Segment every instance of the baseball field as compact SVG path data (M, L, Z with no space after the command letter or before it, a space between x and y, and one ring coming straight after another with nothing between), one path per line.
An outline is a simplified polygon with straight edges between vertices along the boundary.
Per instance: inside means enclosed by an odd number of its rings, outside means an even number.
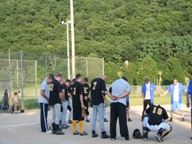
M158 143L155 138L156 133L152 132L149 133L149 140L146 142L141 139L133 139L132 134L134 129L138 128L142 131L141 114L142 106L131 106L131 114L132 122L128 122L129 131L130 137L130 141L122 141L119 132L119 127L117 122L117 134L118 136L116 141L111 141L110 139L92 138L91 135L91 123L85 123L85 131L88 132L88 136L83 137L79 136L72 136L72 130L71 126L66 130L62 130L66 134L62 136L58 136L50 134L40 133L40 121L39 119L40 113L38 109L25 111L25 113L21 114L12 114L4 113L0 114L0 144L102 144L115 143L146 144L148 143L153 144ZM164 138L164 144L190 144L192 141L190 138L192 136L191 127L191 121L190 110L184 106L185 116L185 122L181 122L180 115L178 111L174 116L174 120L171 124L173 128L173 130L168 136ZM104 124L107 132L109 133L109 122ZM109 120L110 112L109 107L107 107L107 116ZM99 123L97 123L97 133L101 134L99 128ZM170 109L170 105L162 105L168 110ZM90 113L90 120L91 120L92 113ZM50 122L50 112L49 114L49 124ZM93 110L90 108L90 112Z

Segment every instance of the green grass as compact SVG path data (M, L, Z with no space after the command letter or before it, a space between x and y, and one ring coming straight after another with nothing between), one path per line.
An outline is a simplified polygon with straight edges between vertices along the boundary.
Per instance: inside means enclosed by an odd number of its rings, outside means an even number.
M39 105L38 101L36 97L25 97L24 104L24 108L28 110L31 109L39 109L40 106ZM130 106L143 105L143 98L140 96L135 96L131 95L130 98ZM166 104L170 104L170 96L166 96L161 98L162 97L155 96L155 103L153 103L157 105L159 104L161 105ZM183 104L187 103L186 102L186 97L187 96L183 95ZM107 103L109 106L110 102L110 100L108 97L107 99ZM21 108L21 99L19 102Z

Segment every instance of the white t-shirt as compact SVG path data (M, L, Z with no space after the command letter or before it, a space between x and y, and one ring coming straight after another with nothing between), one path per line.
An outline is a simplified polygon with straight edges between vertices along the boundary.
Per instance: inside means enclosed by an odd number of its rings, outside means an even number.
M147 85L146 83L146 89L145 100L149 100L150 98L150 81Z
M174 101L177 102L179 101L179 85L178 83L175 87L174 85L174 94L173 92Z
M45 91L45 95L49 98L50 93L48 83L47 85L46 80L44 80L41 85L40 90L44 90ZM43 103L48 104L48 100L44 98L41 94L41 92L39 98L39 103Z

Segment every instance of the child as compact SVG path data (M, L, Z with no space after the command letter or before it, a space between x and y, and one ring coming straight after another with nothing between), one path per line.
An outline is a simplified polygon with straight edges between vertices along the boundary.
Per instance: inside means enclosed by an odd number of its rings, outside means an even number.
M17 112L18 110L18 104L19 100L18 93L16 91L14 94L14 111Z
M8 101L9 107L8 112L12 113L13 111L13 97L11 96L10 95Z

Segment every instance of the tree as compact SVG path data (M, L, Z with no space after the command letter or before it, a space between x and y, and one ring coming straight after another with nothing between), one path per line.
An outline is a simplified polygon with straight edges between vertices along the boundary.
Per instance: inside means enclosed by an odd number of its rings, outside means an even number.
M136 81L137 84L140 85L143 83L143 79L147 76L150 77L151 81L155 83L157 82L158 75L157 64L151 57L148 57L144 58L140 63L139 61L138 67Z
M167 85L173 83L171 82L175 79L177 79L179 82L184 83L184 71L180 63L179 59L175 58L170 58L166 61L165 70L163 72L163 84Z

